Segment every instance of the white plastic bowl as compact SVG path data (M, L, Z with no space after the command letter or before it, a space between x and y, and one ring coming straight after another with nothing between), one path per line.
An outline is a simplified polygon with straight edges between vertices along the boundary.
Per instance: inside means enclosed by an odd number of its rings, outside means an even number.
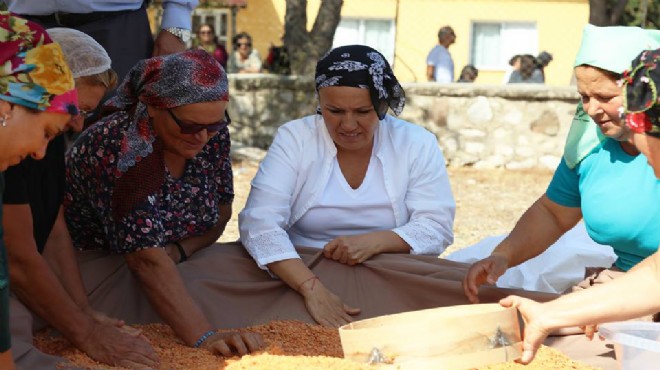
M599 333L605 338L613 342L618 365L621 370L633 370L660 369L660 323L626 321L628 322L618 322L599 325Z

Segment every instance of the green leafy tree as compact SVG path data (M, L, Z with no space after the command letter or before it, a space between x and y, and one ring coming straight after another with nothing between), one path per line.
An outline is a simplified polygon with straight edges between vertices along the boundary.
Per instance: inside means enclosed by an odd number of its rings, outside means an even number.
M639 26L644 28L655 29L660 28L660 1L656 0L589 0L590 12L589 23L599 26L611 26L616 25Z
M660 29L660 1L656 0L628 0L625 13L623 15L621 24L625 25L638 26L649 29Z

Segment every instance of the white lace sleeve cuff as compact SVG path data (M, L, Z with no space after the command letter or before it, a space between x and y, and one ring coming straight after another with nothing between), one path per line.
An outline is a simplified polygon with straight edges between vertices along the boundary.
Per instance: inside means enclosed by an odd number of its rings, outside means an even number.
M445 235L434 227L434 222L429 220L415 220L392 230L411 246L411 254L440 255L453 241L453 234Z
M289 259L300 258L289 238L287 233L280 229L266 232L242 241L243 244L248 252L253 258L257 264L261 269L267 270L267 265L274 262Z

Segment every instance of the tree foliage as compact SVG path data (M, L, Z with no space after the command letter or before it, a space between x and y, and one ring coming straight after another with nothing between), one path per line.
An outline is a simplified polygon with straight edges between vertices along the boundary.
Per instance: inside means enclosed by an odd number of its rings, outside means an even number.
M656 0L629 0L624 14L622 18L622 25L637 26L649 29L660 29L660 1Z
M590 8L590 14L589 23L599 26L611 26L615 25L638 26L645 28L654 29L660 28L660 1L654 0L589 0Z
M307 31L307 0L286 0L285 25L285 31L283 41L288 54L292 74L301 75L314 75L316 61L331 48L335 32L340 20L341 8L343 4L343 0L322 0L319 10L311 31Z

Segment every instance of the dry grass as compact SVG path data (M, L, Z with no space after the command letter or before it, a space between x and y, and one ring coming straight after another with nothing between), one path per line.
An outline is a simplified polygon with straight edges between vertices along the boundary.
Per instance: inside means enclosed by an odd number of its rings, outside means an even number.
M447 252L471 245L488 236L508 233L522 214L545 190L552 176L552 170L520 170L457 168L449 168L449 174L452 188L457 205L455 224L455 244L449 248ZM225 242L238 240L237 214L244 207L250 188L250 182L257 170L257 163L242 162L234 164L234 181L235 189L234 212L220 241Z

